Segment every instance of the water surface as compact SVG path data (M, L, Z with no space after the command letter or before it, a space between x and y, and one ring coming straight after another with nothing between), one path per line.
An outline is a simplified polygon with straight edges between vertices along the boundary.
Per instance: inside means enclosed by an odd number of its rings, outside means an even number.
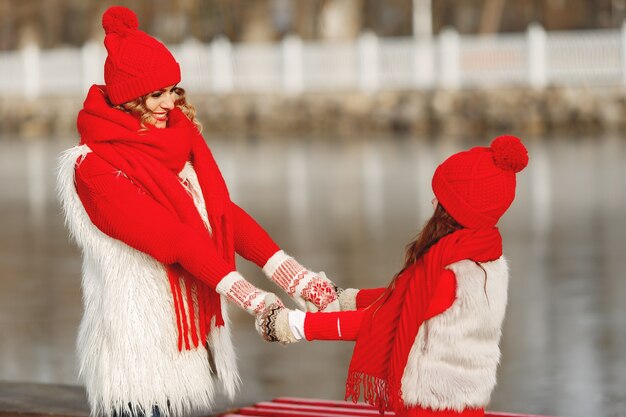
M626 140L607 138L526 138L532 162L518 177L518 198L500 223L511 271L509 301L502 342L502 362L490 410L569 416L625 416L626 408L626 249ZM285 250L311 269L322 270L343 287L372 287L385 285L402 264L404 247L431 213L430 179L435 166L448 155L469 146L470 142L442 138L437 140L380 138L368 139L213 139L209 140L236 202L250 212ZM80 269L80 253L68 238L54 193L56 154L73 144L72 139L52 138L26 141L0 137L0 380L77 384L74 343L81 314ZM252 318L231 308L243 387L236 404L245 404L280 396L299 396L334 399L343 399L343 386L353 344L334 342L302 343L286 347L263 343L254 331ZM239 268L250 281L269 290L276 290L255 266L239 258Z

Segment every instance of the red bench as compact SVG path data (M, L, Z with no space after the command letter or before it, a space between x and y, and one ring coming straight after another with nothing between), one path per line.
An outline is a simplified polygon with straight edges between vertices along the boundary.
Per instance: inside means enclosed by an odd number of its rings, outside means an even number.
M355 404L350 402L288 397L280 397L270 401L257 403L222 415L224 417L240 417L244 416L251 417L255 416L262 417L344 417L348 416L355 417L375 417L381 415L376 408L364 403L359 403ZM485 417L547 417L543 416L524 414L518 414L487 411ZM393 417L394 413L386 411L385 416Z

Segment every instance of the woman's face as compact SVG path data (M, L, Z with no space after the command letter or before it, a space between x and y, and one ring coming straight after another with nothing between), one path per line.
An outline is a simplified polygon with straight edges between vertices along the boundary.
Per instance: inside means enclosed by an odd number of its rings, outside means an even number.
M436 197L431 200L431 204L433 208L434 211L437 208L438 202L438 201Z
M147 109L151 112L152 124L158 128L165 128L167 125L169 111L175 107L175 101L177 100L178 96L175 91L176 86L172 85L151 93L147 96L145 104Z

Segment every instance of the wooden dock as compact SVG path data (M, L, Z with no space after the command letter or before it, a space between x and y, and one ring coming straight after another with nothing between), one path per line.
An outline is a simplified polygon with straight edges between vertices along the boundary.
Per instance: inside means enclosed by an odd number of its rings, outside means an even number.
M0 417L89 417L89 409L84 388L79 386L74 386L30 383L0 382Z
M5 382L0 382L0 417L89 417L89 409L84 388L79 386ZM364 403L354 404L350 402L327 400L286 397L280 397L269 401L265 401L221 412L216 410L215 416L224 417L380 417L378 410ZM505 413L488 411L485 417L548 417L533 415ZM394 417L394 413L385 413L385 416Z

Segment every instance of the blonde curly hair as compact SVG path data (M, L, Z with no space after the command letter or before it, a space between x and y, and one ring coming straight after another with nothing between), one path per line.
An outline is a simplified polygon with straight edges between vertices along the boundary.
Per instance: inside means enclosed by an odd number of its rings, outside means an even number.
M147 124L152 124L151 118L153 113L146 107L146 100L155 92L152 92L143 96L122 104L113 106L118 109L131 114L139 118L141 127L147 130ZM190 121L201 131L202 127L201 123L196 119L196 110L194 106L188 102L187 102L185 89L175 86L171 91L178 96L174 103L176 107L180 108Z

